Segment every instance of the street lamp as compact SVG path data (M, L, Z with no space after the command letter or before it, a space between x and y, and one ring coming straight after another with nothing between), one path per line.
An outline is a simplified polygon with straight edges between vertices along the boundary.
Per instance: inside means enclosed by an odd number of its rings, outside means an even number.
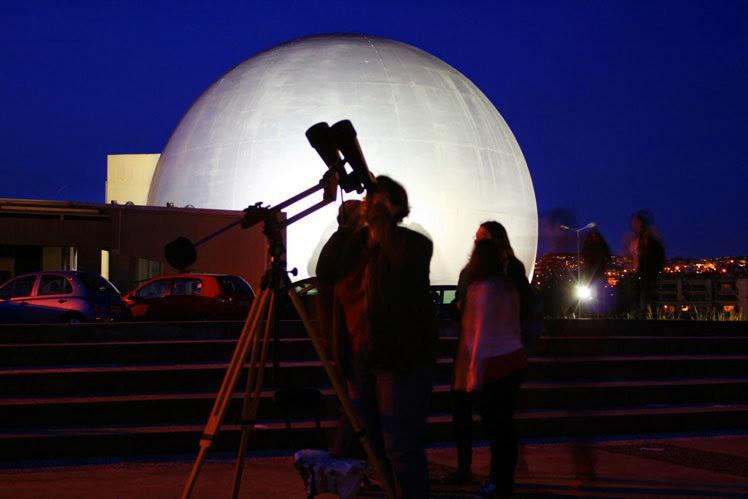
M596 222L591 222L584 226L576 229L575 229L565 225L560 225L560 229L576 232L577 254L577 266L578 272L577 284L575 289L576 295L580 302L591 299L592 295L591 290L588 285L584 285L581 280L581 261L580 238L580 234L582 231L596 227ZM581 306L580 308L580 315L581 313Z

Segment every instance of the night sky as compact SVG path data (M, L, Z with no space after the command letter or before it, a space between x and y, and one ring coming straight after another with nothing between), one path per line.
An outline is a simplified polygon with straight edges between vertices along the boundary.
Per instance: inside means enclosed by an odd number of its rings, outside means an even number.
M619 253L631 213L644 207L652 210L670 256L700 257L748 254L748 8L748 1L494 2L266 2L46 2L17 0L0 3L0 91L3 97L0 124L0 197L103 202L107 153L159 153L190 104L220 75L261 50L299 36L331 32L348 32L381 36L414 45L444 60L472 80L491 100L509 124L523 150L533 178L540 217L565 212L558 220L581 226L595 220L615 251ZM544 239L541 253L552 246Z

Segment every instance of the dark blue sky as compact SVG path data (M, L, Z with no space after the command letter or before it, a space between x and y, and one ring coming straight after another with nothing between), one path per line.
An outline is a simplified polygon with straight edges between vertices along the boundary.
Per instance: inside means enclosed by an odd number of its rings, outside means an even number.
M0 115L0 197L103 201L106 153L160 153L181 116L206 87L226 71L261 50L298 36L328 32L354 32L381 36L412 44L441 58L471 79L495 104L514 132L530 166L541 216L558 209L568 210L580 225L595 220L617 252L632 212L645 206L653 212L671 255L696 256L748 254L748 147L748 1L495 2L304 2L82 2L17 0L0 4L0 91L3 103Z

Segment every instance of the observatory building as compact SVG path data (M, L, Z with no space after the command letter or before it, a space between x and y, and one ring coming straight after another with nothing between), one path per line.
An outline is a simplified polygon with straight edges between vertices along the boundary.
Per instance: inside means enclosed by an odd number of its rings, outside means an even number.
M363 153L373 174L386 174L402 183L410 195L411 213L404 224L429 236L434 243L431 277L433 284L454 284L470 252L473 234L480 223L493 218L505 224L516 253L531 275L537 247L537 209L531 178L519 145L501 115L482 92L462 74L438 58L409 45L385 39L352 35L325 35L296 39L255 55L220 77L195 101L176 128L156 164L147 199L147 204L238 210L257 202L273 205L317 183L326 167L304 137L306 129L317 122L350 119L356 128ZM312 274L320 248L336 227L336 205L329 206L288 228L288 265L299 269L301 277Z

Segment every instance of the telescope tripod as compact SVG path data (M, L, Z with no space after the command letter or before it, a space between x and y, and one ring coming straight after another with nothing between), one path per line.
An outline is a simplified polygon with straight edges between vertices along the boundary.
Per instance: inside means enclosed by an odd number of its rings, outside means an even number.
M249 438L257 417L271 331L276 320L278 297L282 291L286 292L300 318L344 411L350 422L379 478L386 497L394 499L394 490L390 474L383 458L376 453L364 426L354 410L346 393L343 381L330 360L317 333L314 328L304 307L286 272L283 244L277 231L269 230L267 220L265 233L270 240L271 266L264 277L261 293L254 301L251 307L199 443L200 449L180 498L188 499L192 493L203 462L221 427L245 362L249 358L247 381L240 421L241 433L234 478L232 498L238 497Z
M271 265L263 280L262 291L252 304L201 438L199 451L181 495L182 499L188 499L191 495L203 462L222 424L244 365L249 356L248 376L240 422L241 436L233 486L233 499L238 496L249 437L257 416L271 331L276 320L277 299L282 291L286 292L301 320L342 407L379 478L386 497L391 499L395 498L391 472L385 465L384 459L375 452L372 442L347 396L342 379L330 361L286 272L286 255L282 229L336 200L338 185L347 192L370 192L377 188L361 152L355 129L349 120L342 120L331 127L325 122L317 123L306 131L307 138L328 166L328 170L317 184L271 208L258 203L247 208L242 218L223 227L194 244L182 236L165 246L165 258L175 269L184 269L196 261L195 247L211 240L232 227L240 224L243 229L264 221L263 233L267 237ZM323 200L282 221L281 210L321 190L323 191ZM344 168L347 163L351 168L350 172Z

